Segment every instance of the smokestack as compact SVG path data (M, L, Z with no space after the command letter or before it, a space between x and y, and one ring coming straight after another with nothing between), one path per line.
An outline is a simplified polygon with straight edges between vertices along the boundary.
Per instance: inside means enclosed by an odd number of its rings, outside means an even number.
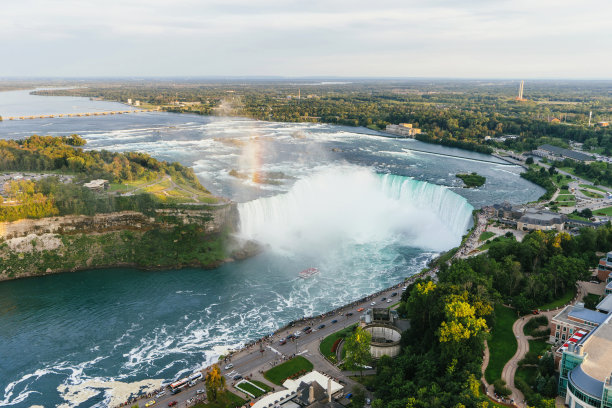
M315 402L314 393L314 387L312 382L309 388L309 398L308 400L309 404L313 404Z
M328 402L332 403L332 382L331 378L328 378L327 392L328 394Z
M592 111L590 111L589 114L589 119L588 126L590 127L591 125Z

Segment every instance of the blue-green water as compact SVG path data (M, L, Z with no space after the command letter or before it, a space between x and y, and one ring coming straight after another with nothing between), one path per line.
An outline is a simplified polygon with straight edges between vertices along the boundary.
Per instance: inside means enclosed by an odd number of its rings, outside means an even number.
M97 270L4 282L0 282L0 406L28 407L32 405L105 406L114 390L99 385L80 403L65 393L62 386L92 381L108 385L113 380L130 383L150 377L167 381L208 364L227 346L239 346L302 316L320 313L390 285L420 270L435 253L456 245L468 224L471 208L505 200L523 202L536 199L543 191L519 177L520 168L477 161L488 156L413 141L382 138L372 131L326 125L270 123L237 118L218 118L160 113L147 113L106 117L62 118L0 123L0 138L21 138L34 133L57 135L79 133L87 139L90 148L145 151L160 159L177 160L194 168L204 185L216 193L240 202L242 235L260 240L268 248L262 255L213 270L190 269L177 271ZM482 189L462 189L454 174L473 170L488 178ZM28 92L0 93L0 116L13 101L27 108ZM58 113L72 106L74 100L48 96L49 108ZM298 272L313 265L322 272L310 280L298 279ZM278 183L261 185L257 180L269 174L283 174ZM410 148L463 156L455 158L412 152ZM234 178L228 174L233 169L250 176L246 179ZM106 102L88 101L106 110Z

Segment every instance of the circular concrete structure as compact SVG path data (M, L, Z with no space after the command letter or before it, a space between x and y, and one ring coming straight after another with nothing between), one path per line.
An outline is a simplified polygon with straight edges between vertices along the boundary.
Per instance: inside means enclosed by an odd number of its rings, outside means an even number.
M370 347L370 352L373 358L377 359L385 355L392 357L399 355L401 347L400 348L401 331L395 327L387 324L376 323L366 325L363 329L367 331L372 335L372 339Z

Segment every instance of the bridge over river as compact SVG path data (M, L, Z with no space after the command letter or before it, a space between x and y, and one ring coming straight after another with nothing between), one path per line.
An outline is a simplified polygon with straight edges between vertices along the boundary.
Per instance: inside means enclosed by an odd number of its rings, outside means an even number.
M110 115L139 113L146 112L158 111L161 109L157 108L155 109L138 109L130 110L108 111L103 111L80 113L53 114L34 115L24 116L12 116L4 118L6 120L20 120L41 119L50 118L73 117L78 117L101 116Z

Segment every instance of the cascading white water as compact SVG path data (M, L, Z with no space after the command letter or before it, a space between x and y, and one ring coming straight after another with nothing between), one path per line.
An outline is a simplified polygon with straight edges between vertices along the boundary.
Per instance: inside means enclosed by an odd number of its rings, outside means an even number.
M444 187L395 175L379 175L368 169L351 166L344 166L325 169L298 181L286 194L256 200L239 205L241 234L245 238L255 240L268 245L273 249L290 253L305 252L316 253L347 244L393 243L436 251L446 250L457 245L469 225L473 208L466 199Z

